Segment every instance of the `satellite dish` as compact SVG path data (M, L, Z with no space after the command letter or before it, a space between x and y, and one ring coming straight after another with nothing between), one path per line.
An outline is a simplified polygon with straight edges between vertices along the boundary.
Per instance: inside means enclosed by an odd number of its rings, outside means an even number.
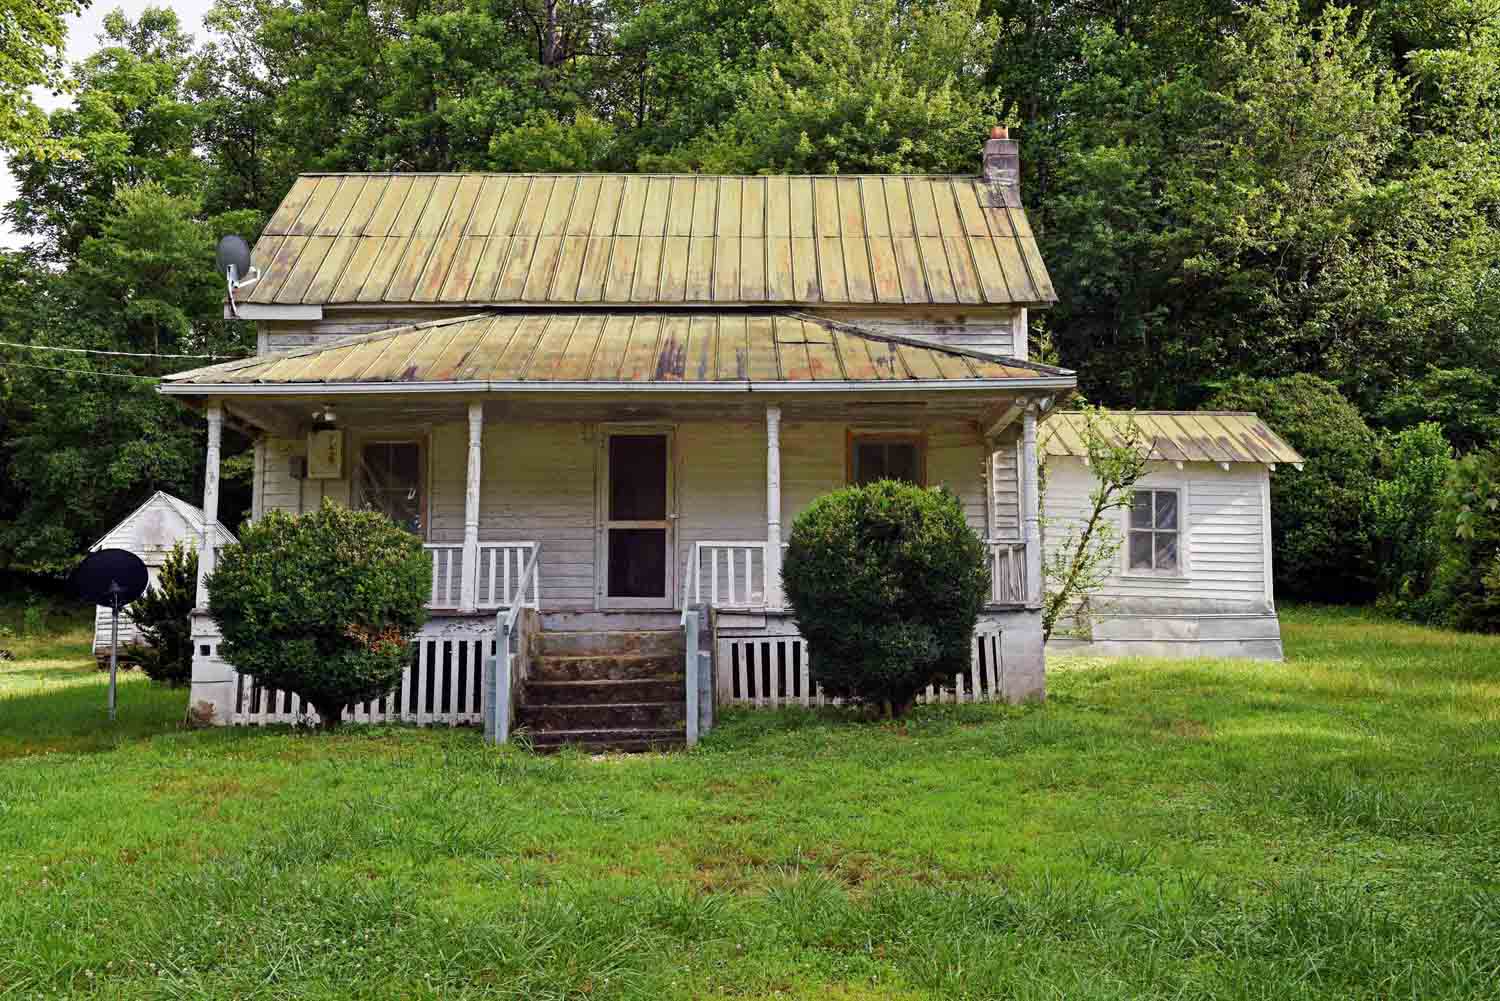
M216 257L217 270L232 282L249 274L251 263L251 253L249 245L241 236L231 234L221 238L217 244Z
M146 565L137 555L123 549L101 549L90 554L70 575L70 586L85 600L111 608L112 616L109 693L108 698L109 717L112 722L116 718L118 627L120 607L137 599L145 592L149 581Z
M120 549L101 549L89 555L73 572L70 578L71 587L85 600L108 607L123 606L137 599L144 593L148 583L148 571L141 559L133 553Z

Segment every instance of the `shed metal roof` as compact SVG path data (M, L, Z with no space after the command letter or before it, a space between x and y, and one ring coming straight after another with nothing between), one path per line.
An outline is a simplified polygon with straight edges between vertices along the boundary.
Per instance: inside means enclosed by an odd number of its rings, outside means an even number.
M1018 380L1071 389L1074 375L1066 370L869 332L813 317L780 314L574 311L518 312L504 311L428 322L184 372L164 378L164 392L185 394L227 385L331 384L409 386L415 391L438 384L497 384L537 388L585 386L651 388L674 385L730 388L757 383L806 387L855 383L893 387L942 384L979 386Z
M297 179L260 236L252 260L264 275L240 301L261 304L553 304L574 305L937 304L1048 305L1057 299L1023 208L990 206L982 179L958 176L743 176L573 174L305 174Z
M1150 458L1158 461L1273 464L1278 463L1301 465L1305 460L1255 414L1246 412L1178 411L1115 411L1110 418L1119 421L1133 420L1152 444ZM1047 456L1088 457L1085 415L1079 411L1053 413L1043 424L1041 446Z

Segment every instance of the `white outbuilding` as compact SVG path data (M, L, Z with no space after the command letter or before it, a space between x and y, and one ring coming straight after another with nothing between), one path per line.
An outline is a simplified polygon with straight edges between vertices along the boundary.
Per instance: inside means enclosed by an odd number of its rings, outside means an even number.
M201 509L165 492L157 491L90 548L90 552L102 549L122 549L134 553L147 565L150 585L156 587L162 565L177 541L186 540L196 550L205 518ZM108 653L111 633L111 616L108 609L101 606L96 609L96 628L93 648L96 655ZM119 639L121 646L138 638L138 631L128 616L122 613L119 626ZM236 542L234 535L223 524L215 522L215 548Z
M1304 459L1252 412L1119 412L1111 416L1115 422L1133 420L1151 446L1147 475L1136 485L1131 506L1106 513L1121 545L1110 575L1073 620L1060 623L1048 644L1049 651L1084 649L1107 655L1178 657L1206 656L1281 659L1282 646L1273 590L1270 477L1281 466L1300 468ZM1086 420L1081 412L1052 414L1041 426L1041 453L1047 468L1042 519L1044 550L1049 567L1073 526L1082 525L1091 509L1090 495L1097 481L1089 465Z

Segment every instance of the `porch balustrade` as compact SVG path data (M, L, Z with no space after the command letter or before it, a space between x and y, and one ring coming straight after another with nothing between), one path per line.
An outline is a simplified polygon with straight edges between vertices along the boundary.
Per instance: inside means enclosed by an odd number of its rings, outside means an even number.
M478 544L475 594L477 610L492 611L506 606L509 595L516 593L515 585L537 545L534 541L482 542ZM435 609L457 609L461 607L464 576L464 545L460 543L439 543L424 545L432 564L432 597L428 607ZM521 593L527 607L540 608L540 585L538 575L534 573L528 578L528 586Z

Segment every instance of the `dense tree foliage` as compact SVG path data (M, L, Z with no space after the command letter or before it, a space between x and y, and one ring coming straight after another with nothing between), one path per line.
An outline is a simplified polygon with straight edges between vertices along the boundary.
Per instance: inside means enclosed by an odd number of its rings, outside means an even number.
M1013 125L1022 147L1022 191L1060 293L1058 308L1032 317L1034 340L1054 360L1079 370L1086 396L1109 406L1198 407L1235 379L1308 374L1334 385L1372 428L1395 431L1434 420L1460 454L1485 446L1500 425L1500 7L1491 0L1360 0L1348 6L1280 0L1109 0L218 0L204 28L183 25L168 8L108 17L99 49L73 69L74 101L50 114L0 115L0 133L20 188L6 216L34 244L0 259L0 340L179 354L235 354L249 350L250 331L222 320L210 262L214 237L230 230L252 237L298 171L331 169L973 171L989 123ZM154 398L149 377L196 361L77 356L0 348L0 566L56 570L153 486L198 494L201 423ZM59 79L54 26L71 3L35 4L26 65L1 67L0 100L38 78ZM230 480L224 506L231 521L242 507L243 485Z

